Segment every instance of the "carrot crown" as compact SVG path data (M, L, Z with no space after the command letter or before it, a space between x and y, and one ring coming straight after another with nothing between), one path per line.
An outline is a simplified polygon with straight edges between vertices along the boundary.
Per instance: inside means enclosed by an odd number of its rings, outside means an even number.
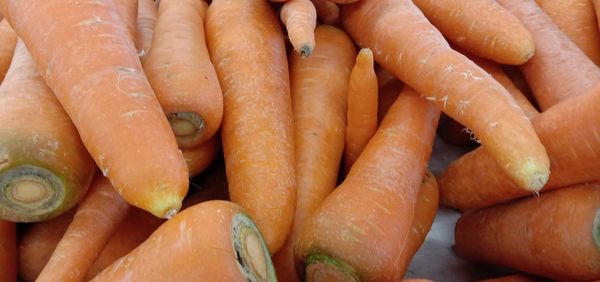
M355 269L345 262L318 251L312 251L304 260L305 268L304 275L306 281L332 281L330 280L339 281L360 281Z
M238 267L248 281L277 281L274 267L272 263L269 251L263 237L252 219L246 213L236 213L232 221L232 239Z

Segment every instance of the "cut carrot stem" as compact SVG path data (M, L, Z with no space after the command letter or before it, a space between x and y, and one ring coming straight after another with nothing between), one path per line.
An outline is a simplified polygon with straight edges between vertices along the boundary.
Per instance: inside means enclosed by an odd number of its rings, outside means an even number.
M6 221L0 219L0 270L0 281L10 282L11 281L17 281L17 237L16 224L12 222Z
M543 187L549 176L549 159L530 122L515 104L514 100L503 87L483 70L463 55L453 50L439 32L410 0L383 0L379 1L362 1L341 7L341 16L344 27L360 46L371 48L376 62L417 91L426 99L433 101L445 113L473 131L482 144L509 176L524 190L537 191Z
M504 266L562 281L597 281L600 277L600 185L582 185L551 192L537 197L533 197L515 202L496 206L464 214L457 223L455 233L455 251L459 256L473 261Z
M182 150L184 158L188 166L189 174L189 178L197 175L206 169L213 162L220 150L221 146L220 138L218 136L214 136L214 137L206 142L195 148Z
M214 0L208 9L206 23L207 40L209 47L211 58L215 65L224 96L224 113L221 131L224 156L231 200L243 206L255 220L264 236L270 251L275 254L283 245L292 225L296 200L296 191L294 165L293 118L291 103L288 66L282 31L277 17L267 1L259 0L231 1L224 0Z
M17 41L17 35L5 18L0 23L0 43L0 81L3 81L11 63Z
M288 0L282 7L280 11L280 17L287 30L289 38L296 52L300 53L302 57L309 57L315 46L315 38L314 31L316 26L317 16L315 8L310 0Z
M96 169L93 161L84 147L75 128L59 103L44 82L24 44L19 41L8 73L0 87L0 140L0 218L18 222L31 222L45 220L63 213L75 205L86 192Z
M268 250L258 229L250 217L246 215L241 207L233 203L224 201L209 201L186 209L162 225L142 244L137 248L111 265L95 277L92 281L116 281L124 279L131 279L135 281L192 281L200 278L207 281L276 281L275 271L272 265ZM161 255L157 256L158 251Z
M145 76L132 39L125 24L112 0L80 1L70 1L54 0L44 1L0 0L0 11L9 21L30 51L44 79L73 122L87 150L100 168L127 202L150 212L159 217L169 217L178 211L189 184L186 165L167 120Z
M421 98L411 88L406 88L391 107L379 128L353 166L343 183L334 190L312 214L305 223L304 227L295 243L295 258L297 271L309 281L326 281L318 276L323 273L350 281L397 281L401 279L410 258L408 253L403 251L411 231L418 191L425 173L425 166L430 156L440 111L431 103Z
M360 51L356 59L356 63L352 69L348 90L348 104L346 134L346 142L344 154L344 163L346 174L375 132L378 124L377 117L378 93L377 78L374 69L373 55L371 49L365 48Z
M142 64L144 64L146 60L152 44L152 40L158 14L158 10L157 5L154 0L139 0L138 5L137 20L136 41L136 45L139 49L138 53L140 57Z
M332 26L320 25L315 30L317 48L312 57L301 59L301 55L294 53L290 59L290 77L292 89L291 93L294 112L296 176L297 186L297 199L293 226L284 246L273 258L279 281L299 281L294 268L293 255L293 243L301 230L307 217L314 211L328 194L335 188L344 146L344 135L347 104L347 94L350 72L355 60L356 50L352 41L344 32ZM323 79L327 79L328 83L323 83Z
M311 0L314 5L317 13L317 19L323 24L335 26L340 26L339 13L339 7L334 3L328 0Z
M533 0L496 0L518 18L532 34L536 45L536 54L526 63L520 67L542 111L544 111L563 100L576 95L580 95L600 81L600 69L561 31ZM546 44L551 41L554 44Z
M100 174L97 174L86 197L82 200L78 207L73 219L58 244L48 262L35 281L80 281L84 279L97 257L126 215L130 207L117 193L107 179Z

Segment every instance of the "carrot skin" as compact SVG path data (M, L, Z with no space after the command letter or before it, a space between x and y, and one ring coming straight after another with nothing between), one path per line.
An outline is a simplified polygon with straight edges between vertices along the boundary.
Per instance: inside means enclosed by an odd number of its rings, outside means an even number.
M158 15L158 8L154 0L139 0L138 5L138 10L136 24L136 45L139 49L138 53L140 57L141 63L144 64L147 59L147 55L151 48L155 26Z
M265 238L271 253L277 252L283 245L292 225L296 199L294 163L293 120L287 59L280 24L274 12L267 2L256 0L241 1L225 0L216 0L209 6L206 22L207 40L211 58L215 65L218 77L224 93L224 113L221 131L224 156L231 200L243 206L255 220Z
M137 37L137 24L138 4L138 0L118 0L114 2L120 15L122 19L126 25L130 36L132 40L134 40L136 47L138 46Z
M3 81L6 74L9 68L15 48L17 41L17 35L5 18L0 23L0 42L3 44L0 44L0 81Z
M217 136L214 137L198 147L190 149L186 149L182 150L184 158L188 166L189 176L190 178L195 176L199 174L212 164L214 160L220 151L221 145L220 138Z
M17 239L16 224L8 221L0 220L0 269L3 271L0 271L0 281L5 282L17 281Z
M334 3L328 0L311 0L315 7L317 13L317 17L319 21L323 24L334 26L340 26L339 11L339 7Z
M283 5L280 11L280 17L287 30L289 38L296 52L300 53L304 57L309 57L315 46L315 39L314 30L316 26L317 14L314 6L310 0L290 0Z
M407 255L408 259L405 260L406 265L403 267L407 268L410 261L414 256L422 245L431 228L437 212L439 204L439 190L436 178L430 171L427 171L424 177L417 195L413 220L411 229L406 241L406 246L404 247L404 251Z

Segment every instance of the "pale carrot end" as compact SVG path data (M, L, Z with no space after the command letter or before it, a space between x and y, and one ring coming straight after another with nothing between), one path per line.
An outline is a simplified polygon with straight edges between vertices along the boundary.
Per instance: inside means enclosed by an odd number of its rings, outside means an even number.
M303 45L302 45L299 51L300 54L302 58L306 58L310 56L313 50L314 46L313 46L309 44L305 44Z
M527 180L519 186L521 186L526 189L536 192L542 189L548 181L550 174L549 166L540 167L540 164L533 160L529 159L520 171L521 173L521 179Z
M593 237L597 248L600 252L600 209L599 209L596 214L595 219L593 225Z
M311 253L304 261L306 266L305 269L305 273L306 281L313 281L317 282L322 281L338 281L355 282L360 281L353 267L344 262L321 253Z
M356 63L356 65L361 67L362 68L373 68L374 63L373 54L370 48L362 48L357 56Z
M179 147L184 148L190 148L198 145L206 127L204 120L201 116L196 113L192 112L177 112L175 113L170 113L167 117L177 141Z
M181 208L182 204L182 198L174 195L165 195L167 196L158 197L150 204L148 208L143 208L150 212L154 215L160 218L169 219L173 218L177 214Z
M249 281L277 281L275 269L272 263L269 251L263 237L252 219L247 215L243 213L237 213L232 220L232 234L237 263L239 269Z

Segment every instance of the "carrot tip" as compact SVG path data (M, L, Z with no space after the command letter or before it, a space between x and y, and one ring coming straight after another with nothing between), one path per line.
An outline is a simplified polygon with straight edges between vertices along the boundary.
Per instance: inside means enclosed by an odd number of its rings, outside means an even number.
M534 174L532 179L528 187L535 192L539 191L544 187L547 182L549 178L549 173L538 173Z
M199 144L201 140L202 135L206 126L204 120L201 116L196 113L192 112L176 112L168 115L168 119L179 146L182 148L190 148L195 146Z
M173 218L178 212L178 210L176 209L171 209L169 210L165 213L164 218L168 220Z
M313 48L312 46L308 44L303 44L299 51L299 52L302 58L306 58L310 56L312 52Z
M243 213L237 213L232 220L232 234L237 263L240 270L249 281L275 281L277 280L273 264L272 263L269 251L260 232L251 218L247 215Z
M344 262L321 253L313 253L308 255L304 261L306 266L305 269L305 280L310 281L360 281L353 267Z

